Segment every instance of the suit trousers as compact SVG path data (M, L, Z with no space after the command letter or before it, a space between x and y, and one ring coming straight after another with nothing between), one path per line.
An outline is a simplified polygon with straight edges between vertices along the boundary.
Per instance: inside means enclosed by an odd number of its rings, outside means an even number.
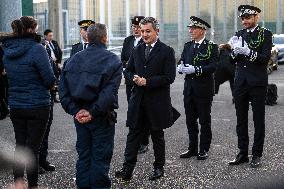
M186 122L188 131L189 139L189 150L192 150L196 152L198 151L198 135L199 131L197 119L199 119L199 123L201 127L200 132L200 141L199 150L202 151L209 151L210 146L212 137L211 124L211 115L212 97L205 98L197 97L193 95L188 95L184 96L184 105L186 117Z
M132 127L129 128L129 132L127 136L126 148L124 153L125 159L123 166L128 167L132 169L134 169L135 166L137 161L137 156L139 147L142 139L145 134L145 130L150 130L151 140L152 138L154 152L155 160L153 164L154 168L161 168L164 166L165 162L165 146L164 133L163 129L157 130L153 130L151 127L151 122L148 118L148 113L144 106L140 106L140 110L139 115L137 122L138 123L136 127L132 128Z
M105 188L111 188L111 182L109 176L109 172L111 160L113 154L115 129L114 125L109 124L108 120L105 116L95 117L95 121L85 124L81 124L76 121L75 122L77 137L76 148L78 155L78 159L76 165L76 183L78 188L90 188L94 189Z
M10 114L14 129L16 142L15 153L15 158L16 162L21 162L22 150L26 150L30 151L31 165L26 167L27 176L29 187L33 187L37 186L38 178L38 153L46 128L49 116L50 107L49 106L45 107L29 109L11 109ZM24 177L25 165L19 163L15 163L13 167L14 180L16 180Z
M250 86L245 82L240 86L235 86L234 95L237 120L237 124L236 128L238 139L238 147L241 153L247 155L248 153L249 138L248 133L248 118L249 102L251 102L253 117L255 133L254 134L254 141L252 149L252 153L253 155L261 157L263 152L263 148L265 135L265 106L266 86Z

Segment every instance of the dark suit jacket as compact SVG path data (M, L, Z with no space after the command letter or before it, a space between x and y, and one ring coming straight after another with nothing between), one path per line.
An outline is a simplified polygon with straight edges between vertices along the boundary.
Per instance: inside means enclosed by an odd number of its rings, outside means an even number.
M129 36L124 39L123 46L121 54L121 60L123 64L123 67L126 68L127 62L129 59L132 52L134 48L134 44L135 38L132 34L131 36ZM142 42L143 44L143 39L141 38L137 45L141 44Z
M257 26L250 37L246 29L241 30L236 33L237 36L241 36L248 44L252 41L259 41L264 40L258 45L251 45L256 47L253 47L249 56L241 55L232 55L233 61L237 64L236 68L235 81L235 87L241 86L245 81L251 86L266 86L268 83L267 65L271 56L272 42L272 33L268 30L264 28Z
M123 64L123 67L126 68L127 64L128 61L134 48L134 44L135 38L132 34L131 36L129 36L124 39L123 46L121 54L121 60ZM125 76L125 84L128 85L133 85L133 82L128 80ZM137 45L138 45L144 42L143 41L142 37L140 41L139 41Z
M152 129L157 130L164 129L171 126L173 122L173 112L171 103L170 90L170 85L174 82L176 74L176 66L175 61L174 50L170 47L158 40L152 50L147 60L145 58L145 51L146 45L143 43L137 46L133 51L130 58L125 72L125 76L132 80L134 75L136 74L142 77L146 78L147 86L140 86L134 85L129 103L127 115L127 126L134 128L140 125L137 122L138 117L141 104L144 106L148 114L149 121L152 123Z
M199 97L209 97L211 98L214 94L214 77L213 73L215 72L218 59L218 46L215 44L205 39L200 46L197 51L196 56L194 56L194 41L191 41L185 44L181 57L184 64L194 65L196 71L195 73L186 75L185 78L184 88L183 95L193 95ZM194 61L194 59L197 55L199 58Z
M83 45L80 41L79 43L73 44L71 50L70 57L77 53L78 52L82 50L83 50Z
M58 41L52 40L52 43L54 47L54 53L57 60L56 63L59 64L61 63L62 57L62 51L59 46L57 42ZM49 46L50 45L46 45L46 48L47 52L51 58L51 50Z

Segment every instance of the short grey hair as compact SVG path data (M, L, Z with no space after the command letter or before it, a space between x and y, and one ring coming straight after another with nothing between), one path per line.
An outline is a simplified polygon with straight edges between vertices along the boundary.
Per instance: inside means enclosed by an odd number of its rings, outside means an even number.
M89 44L90 43L96 43L101 42L102 38L106 36L107 36L107 29L105 24L96 23L91 25L90 25L87 30L87 35Z
M144 25L148 23L151 23L153 27L154 31L155 30L159 29L159 23L155 18L151 17L146 17L140 21L140 24Z

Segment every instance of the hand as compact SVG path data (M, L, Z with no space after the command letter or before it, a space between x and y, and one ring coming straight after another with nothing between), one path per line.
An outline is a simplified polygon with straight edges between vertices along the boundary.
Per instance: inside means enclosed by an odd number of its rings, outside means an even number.
M187 66L182 68L182 73L189 74L195 73L195 69L194 66L190 65Z
M242 47L242 37L240 36L241 37L233 36L228 42L228 43L231 47L231 49L234 49L236 47Z
M76 114L75 118L79 123L83 124L91 121L93 118L89 111L85 110L86 109L82 109Z
M233 49L235 55L240 54L244 55L249 56L251 50L246 46L244 47L235 47L234 50Z
M180 63L177 67L177 71L180 73L182 73L182 68L184 67L183 62L181 65Z
M146 79L137 75L134 75L133 81L134 81L136 85L141 86L146 86Z

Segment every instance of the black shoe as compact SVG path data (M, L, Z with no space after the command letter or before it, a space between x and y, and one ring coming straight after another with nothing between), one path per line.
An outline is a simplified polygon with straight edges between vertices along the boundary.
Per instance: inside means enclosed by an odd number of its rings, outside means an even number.
M42 163L41 163L38 165L46 171L55 171L55 166L51 164L47 161Z
M234 160L229 162L228 164L231 165L239 165L240 164L249 162L249 160L248 155L242 154L239 153Z
M142 154L147 152L149 149L148 150L148 145L142 145L141 143L139 150L138 149L138 154Z
M204 150L205 151L200 151L197 156L197 160L206 160L208 157L208 155L206 151Z
M164 169L162 168L155 168L152 174L149 178L149 180L156 180L164 176Z
M251 162L250 163L250 167L255 168L260 166L261 164L261 157L257 156L253 156Z
M132 176L133 169L124 166L121 170L115 172L115 176L116 178L120 178L124 180L125 181L127 181L131 180Z
M197 156L197 152L192 150L189 150L185 152L180 155L180 158L189 158L193 156Z

